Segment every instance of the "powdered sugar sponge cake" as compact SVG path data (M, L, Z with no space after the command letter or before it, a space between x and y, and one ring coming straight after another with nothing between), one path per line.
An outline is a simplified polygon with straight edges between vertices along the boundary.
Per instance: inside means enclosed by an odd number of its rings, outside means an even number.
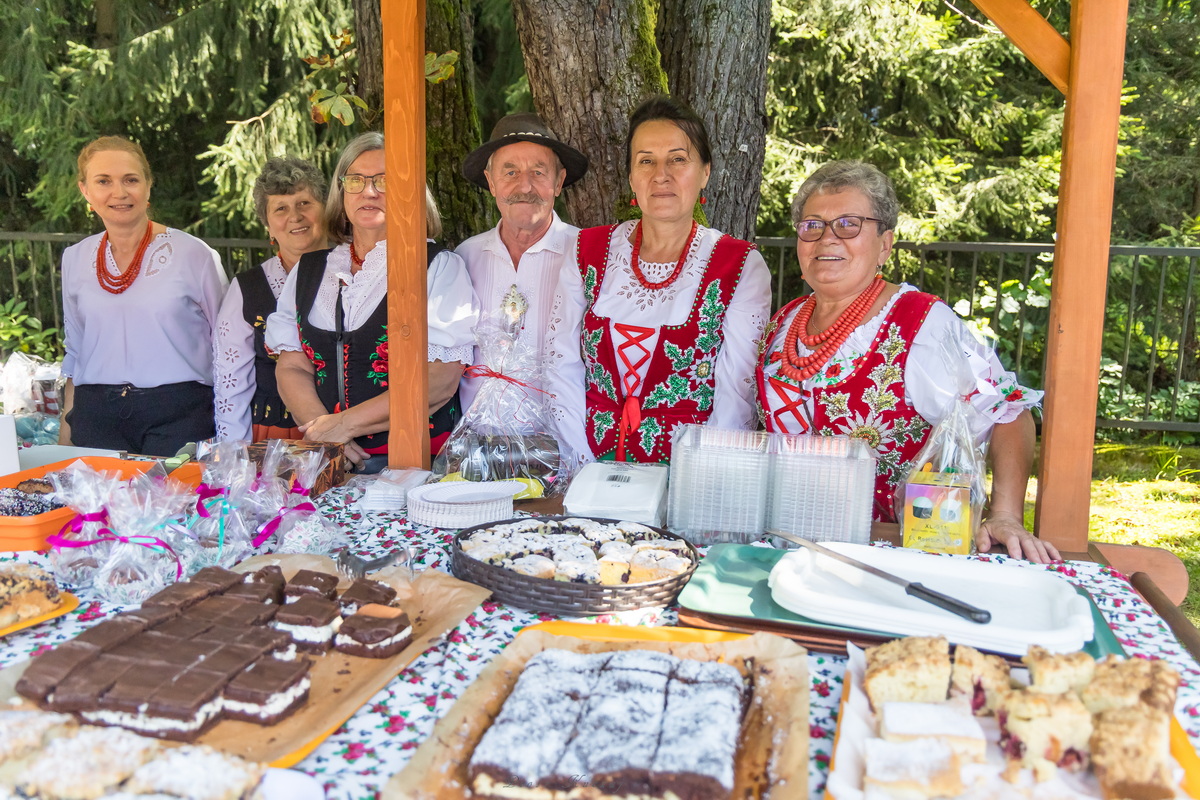
M735 759L747 695L743 677L735 667L720 663L682 659L660 652L636 650L587 654L549 648L530 659L503 707L474 750L467 770L475 798L510 799L586 797L595 800L642 797L719 799L732 797Z
M560 520L530 519L501 524L469 533L460 540L461 549L471 558L530 577L577 583L612 585L637 584L663 580L686 573L695 563L687 544L639 523L627 522L612 523L573 517Z

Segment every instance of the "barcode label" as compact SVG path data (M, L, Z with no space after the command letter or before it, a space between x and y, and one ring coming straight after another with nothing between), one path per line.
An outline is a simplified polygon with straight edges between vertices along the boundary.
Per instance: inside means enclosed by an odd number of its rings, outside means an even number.
M611 474L607 476L607 482L613 482L628 483L632 477L626 474Z

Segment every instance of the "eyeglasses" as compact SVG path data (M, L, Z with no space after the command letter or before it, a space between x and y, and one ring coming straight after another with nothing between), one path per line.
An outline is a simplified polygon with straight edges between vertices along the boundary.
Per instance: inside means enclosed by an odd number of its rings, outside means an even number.
M826 226L829 225L838 239L851 239L856 237L861 233L863 222L868 221L883 223L880 219L856 215L845 215L829 221L818 219L806 219L799 222L795 227L799 240L807 242L814 242L819 240L823 237Z
M385 172L374 175L347 174L341 178L341 182L343 189L346 193L355 194L363 192L366 186L367 181L370 181L375 190L380 193L386 193L386 185Z

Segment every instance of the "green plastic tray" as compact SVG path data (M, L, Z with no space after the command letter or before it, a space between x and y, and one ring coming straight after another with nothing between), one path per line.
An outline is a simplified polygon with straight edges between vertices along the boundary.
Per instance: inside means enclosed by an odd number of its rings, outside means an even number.
M718 544L712 546L677 600L678 605L687 610L701 614L748 621L747 627L753 627L753 621L763 621L795 627L802 630L865 635L870 637L895 638L896 634L867 628L856 628L817 621L783 608L773 601L767 579L774 565L789 551L779 549L737 544ZM1076 586L1076 591L1087 598L1092 610L1095 634L1083 649L1096 659L1111 654L1125 655L1123 649L1089 594Z

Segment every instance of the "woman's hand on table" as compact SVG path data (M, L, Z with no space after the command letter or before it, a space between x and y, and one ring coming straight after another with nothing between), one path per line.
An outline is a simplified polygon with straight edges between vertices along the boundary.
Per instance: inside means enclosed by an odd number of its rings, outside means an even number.
M323 442L339 442L343 444L343 452L348 459L355 464L360 464L368 458L368 454L353 440L356 434L349 429L344 413L334 413L321 415L298 427L306 441Z
M1014 517L999 515L993 515L981 523L976 539L978 551L982 553L989 552L995 544L1003 545L1011 557L1024 558L1035 563L1048 563L1062 559L1054 545L1039 539L1032 535L1024 528L1023 521Z

